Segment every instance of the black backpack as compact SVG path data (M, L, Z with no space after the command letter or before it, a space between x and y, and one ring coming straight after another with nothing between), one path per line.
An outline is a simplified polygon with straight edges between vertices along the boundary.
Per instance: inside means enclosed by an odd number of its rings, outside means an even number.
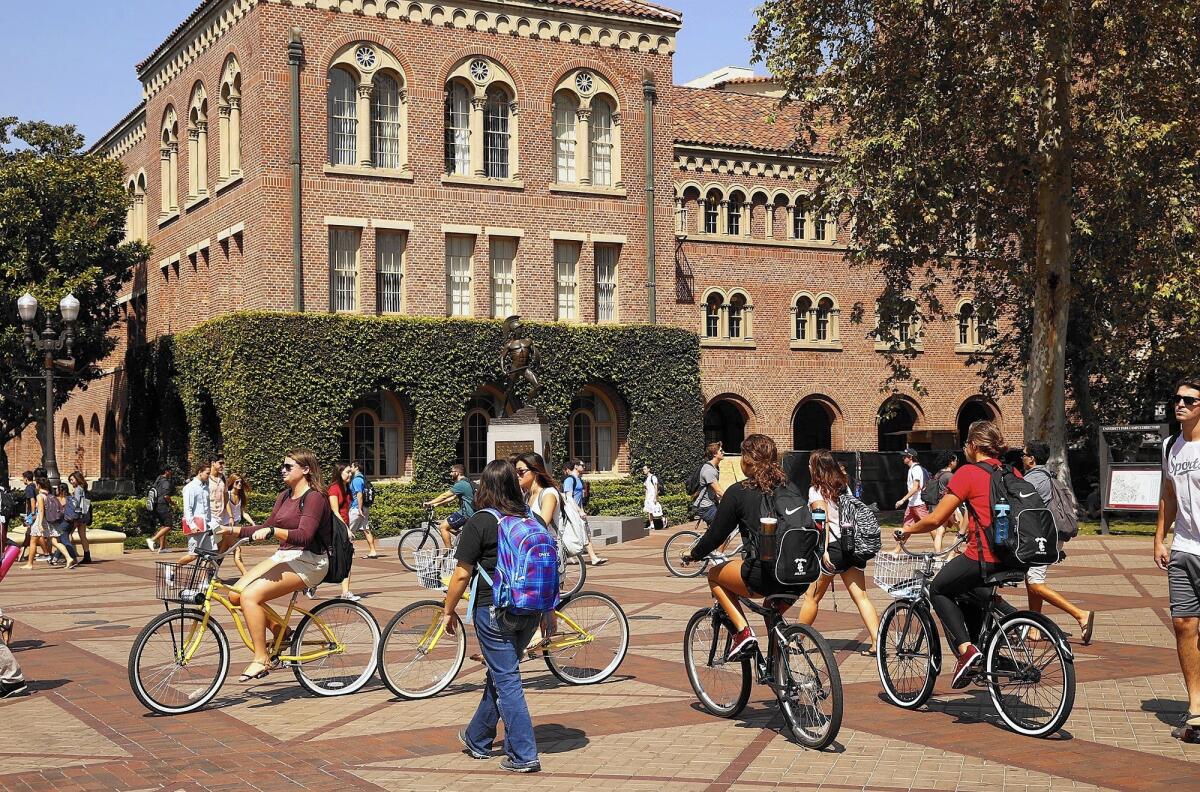
M698 498L705 486L701 481L701 474L705 466L711 464L706 461L697 468L685 483L685 490L690 497Z
M10 519L20 516L23 511L20 501L15 497L11 491L6 488L0 488L0 512L5 518Z
M375 492L372 482L364 475L359 473L363 480L364 486L362 493L362 507L367 508L372 507L375 501Z
M773 571L776 580L781 586L792 587L809 585L819 579L822 550L822 534L815 527L806 497L789 481L777 487L769 496L764 494L762 500L761 515L775 517L779 520L776 528L774 560L762 559L763 539L759 536L759 557L767 563Z
M328 562L326 575L323 582L330 583L340 583L349 576L354 556L354 548L348 534L340 520L335 522L332 509L327 506L324 512L321 524L318 528L318 533L325 533L329 538L327 550ZM310 489L301 496L298 507L302 516L306 499L314 491ZM281 498L286 496L286 489ZM325 497L320 492L318 497Z
M991 478L990 505L993 519L991 529L978 532L989 544L1002 565L1009 568L1023 569L1055 563L1059 560L1058 534L1052 513L1031 483L1018 476L1012 467L1002 464L997 468L986 462L973 463L987 472ZM1007 538L1000 542L996 536L995 516L997 504L1007 504L1010 508L1008 513L1009 529ZM966 506L974 513L969 499ZM979 517L976 513L977 525Z
M935 507L945 493L948 480L943 475L947 471L940 471L932 474L925 470L925 483L921 492L922 501L931 510Z

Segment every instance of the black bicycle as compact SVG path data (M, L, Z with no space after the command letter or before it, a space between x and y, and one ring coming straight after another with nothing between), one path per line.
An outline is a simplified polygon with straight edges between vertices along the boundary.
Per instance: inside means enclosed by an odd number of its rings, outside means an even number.
M684 636L684 658L689 680L702 706L713 715L730 718L739 714L747 704L753 679L773 689L790 731L803 746L816 749L826 748L836 737L840 728L843 710L843 694L840 674L832 651L825 639L812 627L801 624L789 625L772 603L795 603L795 596L776 595L765 598L762 606L746 598L738 598L742 605L765 618L767 624L768 646L766 656L757 647L752 655L731 661L727 658L735 631L730 620L718 604L698 611L689 619Z
M1049 617L1027 610L1007 614L998 607L995 593L998 587L1018 585L1025 577L1024 571L1002 571L988 577L985 583L990 589L976 645L983 648L983 659L970 682L988 689L995 709L1010 729L1027 736L1044 737L1058 731L1070 716L1074 701L1076 681L1072 650L1064 633ZM902 547L900 554L882 553L875 558L874 581L896 599L883 613L879 626L877 666L884 693L895 706L916 710L929 700L942 665L940 635L931 611L929 588L945 557L965 543L962 539L943 553L911 553Z
M426 507L426 518L415 528L408 529L401 535L397 548L398 556L401 563L408 571L417 572L418 568L415 554L419 551L443 549L443 543L439 529L440 521L436 517L436 511L434 507Z
M670 574L676 577L693 578L705 574L709 566L716 566L740 554L742 549L741 537L734 539L734 533L712 553L700 561L686 564L681 561L682 552L691 548L705 532L707 526L693 510L689 510L689 517L696 517L696 523L693 529L682 529L673 534L667 539L663 549L663 557L664 563Z

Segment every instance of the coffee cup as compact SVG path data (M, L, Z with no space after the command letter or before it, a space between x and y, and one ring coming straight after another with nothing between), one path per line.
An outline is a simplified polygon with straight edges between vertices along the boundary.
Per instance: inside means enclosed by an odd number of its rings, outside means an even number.
M778 519L773 517L761 517L760 522L761 530L764 535L775 535L778 523Z

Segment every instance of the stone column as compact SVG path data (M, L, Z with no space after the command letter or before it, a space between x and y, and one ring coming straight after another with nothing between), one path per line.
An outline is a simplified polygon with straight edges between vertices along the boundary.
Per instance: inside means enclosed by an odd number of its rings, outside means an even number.
M794 234L795 226L795 217L796 205L787 205L787 226L785 230L784 237L786 239L792 239L796 238Z
M408 89L401 87L398 92L400 129L399 142L399 166L401 170L410 170L408 137L409 133L408 118Z
M576 155L576 168L579 185L592 185L591 169L590 108L580 108L576 114L577 118L576 133L577 138Z
M357 163L361 167L371 167L373 162L371 154L371 124L370 101L373 91L373 84L360 84L357 89L356 117L357 115L356 134Z
M231 133L231 105L224 104L219 107L219 125L218 129L219 139L219 180L224 181L230 177L231 161L230 139Z
M240 96L230 96L229 101L229 176L235 176L240 175L242 170L241 153Z
M469 141L470 173L477 178L485 177L484 162L484 147L487 143L484 139L484 113L486 105L486 97L479 95L471 99L471 107L469 121Z
M514 180L520 178L519 163L519 144L518 103L514 99L509 105L509 178Z

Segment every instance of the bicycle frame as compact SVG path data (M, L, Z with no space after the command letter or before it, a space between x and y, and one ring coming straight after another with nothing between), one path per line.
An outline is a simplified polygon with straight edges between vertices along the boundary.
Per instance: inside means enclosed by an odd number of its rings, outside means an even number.
M752 657L758 677L757 683L770 687L778 696L792 691L780 689L773 679L774 664L777 659L783 663L788 672L788 679L792 678L790 662L780 649L784 639L783 630L787 623L781 614L772 609L759 606L755 602L739 596L739 602L765 619L768 637L767 652L765 656L760 647L756 647ZM708 665L713 666L717 661L726 657L731 644L734 631L731 621L719 604L713 604L713 640L709 650ZM719 647L717 637L721 631L717 628L722 624L726 625L727 635L725 647ZM813 677L819 675L819 671L808 656L807 651L803 655Z
M554 614L559 623L565 623L571 630L573 634L558 640L552 641L543 647L538 647L542 651L548 651L572 648L586 644L595 640L594 635L582 628L572 618L555 609ZM419 643L419 652L426 654L432 651L445 633L445 624L443 618L435 616L433 621L422 637Z

